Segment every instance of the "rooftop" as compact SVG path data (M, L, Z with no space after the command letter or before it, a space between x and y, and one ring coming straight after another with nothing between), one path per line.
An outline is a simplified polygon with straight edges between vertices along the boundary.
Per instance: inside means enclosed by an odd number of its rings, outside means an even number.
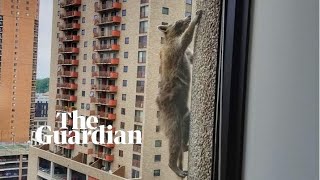
M28 154L29 150L29 145L27 144L1 144L0 142L0 156L17 155L24 154Z

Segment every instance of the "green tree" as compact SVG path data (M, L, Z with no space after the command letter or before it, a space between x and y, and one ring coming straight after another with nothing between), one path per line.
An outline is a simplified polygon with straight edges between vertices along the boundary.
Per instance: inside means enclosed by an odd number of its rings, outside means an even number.
M36 80L36 92L39 93L44 93L49 91L49 78L43 78L45 79L40 79Z

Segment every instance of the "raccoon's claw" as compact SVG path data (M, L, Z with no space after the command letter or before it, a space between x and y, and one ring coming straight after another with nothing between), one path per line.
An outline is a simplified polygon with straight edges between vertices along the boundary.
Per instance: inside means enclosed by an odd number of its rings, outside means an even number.
M187 176L188 176L188 171L178 171L180 172L176 172L176 173L179 177L184 178Z
M196 14L199 18L201 18L203 11L204 10L198 10L197 9Z
M184 176L188 176L188 171L183 171Z
M200 23L199 22L202 16L203 11L202 10L198 10L196 13L196 15L195 19L196 23Z

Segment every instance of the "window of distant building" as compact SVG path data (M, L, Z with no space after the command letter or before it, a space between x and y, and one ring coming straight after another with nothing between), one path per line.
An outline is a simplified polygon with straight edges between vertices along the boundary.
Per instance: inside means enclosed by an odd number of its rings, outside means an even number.
M121 30L125 30L126 28L126 24L121 24Z
M139 51L138 54L138 63L146 63L146 51Z
M162 145L162 140L155 140L155 147L161 147Z
M123 157L123 151L121 150L119 150L119 157Z
M122 82L123 87L127 87L127 80L123 80L123 84Z
M139 33L147 33L148 27L148 21L141 21L139 25Z
M123 72L128 72L128 66L124 66L123 68Z
M165 7L162 7L162 14L169 15L169 8Z
M128 58L128 52L124 52L124 58Z
M154 158L154 162L160 162L161 160L161 155L155 155Z
M122 94L122 101L126 101L126 94Z
M141 7L140 8L140 18L148 18L149 11L149 7L147 6L143 6Z
M126 10L122 10L122 16L126 16Z
M125 115L125 108L121 108L121 114L124 115Z
M121 129L125 129L125 122L120 122L120 127Z
M129 44L129 37L126 37L125 40L125 44Z
M139 178L139 171L134 169L132 169L132 178Z
M146 48L147 46L147 36L139 36L139 48Z
M154 170L154 176L160 176L160 169L156 169L158 170Z

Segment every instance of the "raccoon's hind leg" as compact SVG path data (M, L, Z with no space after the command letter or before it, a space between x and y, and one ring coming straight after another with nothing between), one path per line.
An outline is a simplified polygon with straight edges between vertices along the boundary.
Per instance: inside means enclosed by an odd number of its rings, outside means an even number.
M181 136L177 134L176 136L171 136L171 138L169 141L169 166L171 169L171 170L175 172L177 176L184 178L185 177L189 174L188 173L184 171L177 166L178 160L178 157L181 162L183 160L180 158L179 158L182 155L181 146ZM180 164L179 162L179 166L180 166ZM181 165L182 167L182 164Z
M181 129L182 133L182 151L184 152L188 151L188 145L190 130L190 113L191 112L187 111L183 118L182 127Z

